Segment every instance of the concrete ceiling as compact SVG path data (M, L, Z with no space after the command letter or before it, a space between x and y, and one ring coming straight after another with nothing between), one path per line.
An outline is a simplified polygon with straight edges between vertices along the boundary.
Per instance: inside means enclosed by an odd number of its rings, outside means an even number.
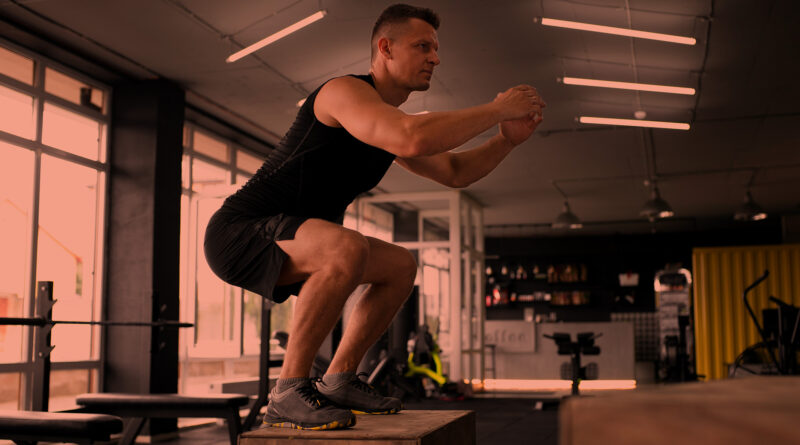
M656 175L662 195L675 210L676 220L655 225L660 230L684 230L730 220L752 177L752 195L773 216L800 212L800 88L795 80L800 76L800 6L794 0L686 1L630 0L436 0L417 3L435 9L443 20L439 31L441 64L427 93L414 93L402 108L408 112L448 110L480 104L493 99L498 92L520 83L535 85L548 103L544 121L532 139L516 149L494 172L466 190L484 205L490 235L545 233L564 202L553 181L567 194L572 209L587 225L586 233L652 230L637 214L649 193L644 180ZM0 18L136 77L162 76L187 87L190 102L269 142L275 143L293 121L297 102L331 76L367 72L369 65L369 32L379 12L393 2L381 0L0 0ZM533 21L541 16L696 37L697 45L689 46L547 27ZM557 78L568 76L696 87L695 97L562 85ZM646 110L648 119L690 122L690 131L652 130L584 125L574 121L580 115L632 118L635 110ZM329 12L324 19L231 65L224 59L233 52L323 8ZM384 192L436 191L444 188L393 165L379 187ZM494 130L478 137L467 149L494 134Z

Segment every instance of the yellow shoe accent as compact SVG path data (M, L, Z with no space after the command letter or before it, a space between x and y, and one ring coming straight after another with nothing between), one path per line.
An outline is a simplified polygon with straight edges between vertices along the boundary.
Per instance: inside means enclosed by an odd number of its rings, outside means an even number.
M391 408L393 409L382 411L364 411L352 409L350 410L355 414L362 414L379 415L383 415L394 414L398 412L399 412L399 410L395 408Z
M269 427L284 428L288 428L302 430L324 430L345 428L350 427L356 424L356 419L354 415L347 423L341 423L337 421L322 425L311 427L304 427L300 425L289 422L269 423L264 423L264 425Z

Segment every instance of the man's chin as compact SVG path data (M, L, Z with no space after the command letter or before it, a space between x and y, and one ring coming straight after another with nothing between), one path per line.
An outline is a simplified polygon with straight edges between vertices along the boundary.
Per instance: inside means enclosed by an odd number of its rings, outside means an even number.
M431 88L430 87L430 81L426 81L418 84L414 86L413 90L416 91L426 91Z

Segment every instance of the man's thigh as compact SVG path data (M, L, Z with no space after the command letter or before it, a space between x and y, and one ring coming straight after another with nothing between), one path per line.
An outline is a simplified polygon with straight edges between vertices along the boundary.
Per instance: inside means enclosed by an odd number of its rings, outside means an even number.
M343 244L349 242L366 242L368 246L368 258L363 279L363 283L377 283L390 281L400 273L409 273L409 269L415 270L415 260L406 249L373 237L366 237L355 231L345 228L340 225L319 219L308 219L297 230L294 239L275 241L288 257L282 267L277 285L287 285L306 280L312 273L323 268L328 262L338 260L338 253L344 249Z
M360 244L366 247L366 241L363 236L357 232L324 220L312 218L307 220L297 229L294 239L276 241L277 245L289 256L283 263L277 285L284 285L291 284L306 280L313 273L323 268L331 262L339 260L349 247Z

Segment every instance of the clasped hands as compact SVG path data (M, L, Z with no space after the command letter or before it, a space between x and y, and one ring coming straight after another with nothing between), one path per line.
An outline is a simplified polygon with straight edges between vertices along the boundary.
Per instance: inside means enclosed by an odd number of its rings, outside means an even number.
M506 118L499 124L500 135L515 147L529 138L541 122L543 118L543 109L547 105L534 87L527 85L520 85L498 94L493 102L501 108L502 116Z

